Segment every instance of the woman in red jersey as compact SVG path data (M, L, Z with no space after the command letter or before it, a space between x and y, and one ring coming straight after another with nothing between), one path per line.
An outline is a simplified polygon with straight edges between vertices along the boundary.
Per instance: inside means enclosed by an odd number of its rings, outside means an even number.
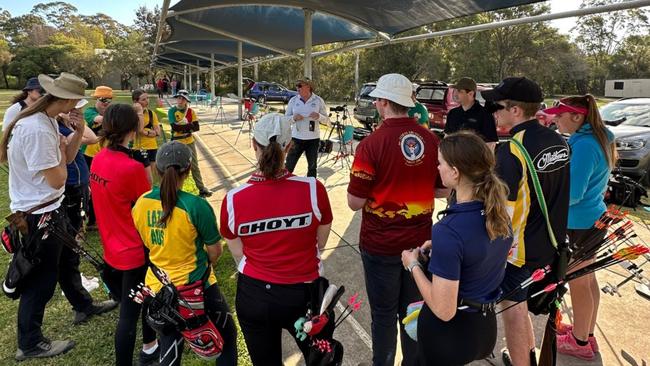
M281 332L283 328L295 335L294 322L305 313L309 301L312 282L318 279L321 273L320 252L326 244L332 220L331 208L325 187L313 177L297 177L287 171L284 164L286 154L290 147L291 137L291 118L277 114L267 114L256 124L253 134L253 146L258 162L258 169L245 184L228 192L222 204L220 230L239 266L236 305L237 313L253 365L282 365ZM296 341L306 358L309 345L304 341Z
M151 189L144 165L132 158L132 152L128 147L137 132L139 120L133 107L126 104L112 104L106 110L99 144L106 147L94 157L90 170L90 186L99 233L103 244L106 267L103 276L112 293L120 302L120 314L115 335L115 345L116 365L132 365L132 360L138 319L141 315L141 306L128 298L128 293L144 280L147 268L145 248L138 232L135 227L131 213L132 206L141 195ZM143 351L140 356L142 365L159 358L154 352L157 348L156 334L142 318Z

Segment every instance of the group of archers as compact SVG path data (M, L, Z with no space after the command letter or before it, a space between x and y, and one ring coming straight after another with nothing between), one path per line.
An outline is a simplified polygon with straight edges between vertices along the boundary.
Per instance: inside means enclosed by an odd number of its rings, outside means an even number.
M41 332L45 309L58 282L74 311L74 324L119 307L119 319L113 336L116 365L180 364L184 341L192 342L192 334L152 320L152 305L129 298L141 282L161 299L165 278L178 289L199 288L207 326L220 335L218 365L237 365L237 330L212 268L221 254L224 240L238 265L235 310L253 365L282 365L281 330L295 334L294 321L304 315L316 281L323 275L320 254L328 239L333 217L327 191L315 175L320 125L329 123L324 100L315 94L315 82L306 78L295 83L299 94L289 101L285 114L269 113L255 124L252 143L258 166L247 182L229 191L222 201L219 222L206 197L212 193L202 183L193 135L198 129L198 118L185 91L179 91L168 115L172 130L171 141L159 146L160 124L148 105L148 95L141 90L132 91L132 104L112 102L113 92L109 87L96 87L93 106L85 106L85 80L66 72L54 79L44 74L30 80L6 113L0 160L8 163L11 212L23 212L28 228L23 238L22 255L34 259L30 270L16 275L13 261L2 289L18 299L16 360L55 356L72 350L74 341L49 339ZM615 154L612 134L605 128L592 95L567 97L545 112L554 115L560 134L540 124L534 117L543 102L542 89L526 77L508 77L492 90L481 93L497 112L489 112L475 100L476 82L464 77L455 84L460 106L449 113L444 138L439 138L427 127L426 112L415 100L413 84L402 74L382 75L372 93L382 122L356 149L347 190L348 208L363 213L358 242L372 324L372 365L394 365L399 328L402 365L461 365L490 356L497 339L497 310L508 308L501 315L507 345L503 357L508 365L536 365L535 338L527 306L528 290L521 285L537 269L553 264L557 254L550 235L576 243L582 237L606 234L593 225L606 210L603 197ZM599 350L594 331L599 301L598 285L593 273L569 283L575 322L558 327L557 351L589 361ZM75 235L95 223L101 239L105 264L101 274L112 300L96 302L80 283L79 254L57 235L42 235L63 230ZM403 322L409 304L424 300L417 321L416 341L405 333ZM304 151L308 162L307 177L291 174ZM497 145L495 122L511 131L511 140ZM199 190L199 197L181 189L190 172ZM448 206L433 219L434 199L445 197ZM141 323L142 349L134 355L137 324ZM307 361L310 350L308 341L295 340Z

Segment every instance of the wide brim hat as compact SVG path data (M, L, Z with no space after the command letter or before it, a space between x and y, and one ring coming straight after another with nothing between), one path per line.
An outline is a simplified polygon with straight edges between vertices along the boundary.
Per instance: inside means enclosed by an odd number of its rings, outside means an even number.
M412 99L413 86L410 80L403 75L394 73L392 74L387 74L380 77L375 88L369 95L371 97L385 99L405 107L414 107L415 105Z
M112 99L113 97L113 89L107 86L97 86L93 94L93 98L108 98Z
M28 91L37 89L41 89L41 86L38 80L38 77L33 77L27 80L25 87L21 90L26 91Z
M181 97L185 99L187 102L191 102L188 91L184 89L182 89L178 91L177 94L173 95L173 98L177 98Z
M38 76L38 80L42 88L49 94L62 99L81 99L85 98L85 89L88 85L86 81L79 77L73 74L63 72L55 79L45 74L41 74Z
M305 78L307 77L299 79L296 81L296 85L301 84L305 84L309 85L312 91L314 90L315 86L315 85L314 81L309 78Z

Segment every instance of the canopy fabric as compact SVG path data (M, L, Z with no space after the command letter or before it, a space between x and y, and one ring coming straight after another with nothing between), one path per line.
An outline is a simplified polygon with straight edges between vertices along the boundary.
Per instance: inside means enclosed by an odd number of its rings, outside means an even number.
M171 35L163 44L183 51L197 54L209 58L212 52L218 61L233 62L232 58L237 56L237 41L243 41L243 59L271 56L281 53L294 54L304 47L305 9L313 10L312 23L312 46L344 41L387 39L405 31L435 22L482 12L537 2L541 0L328 0L270 0L264 1L214 0L182 0L170 8L166 21L172 29ZM196 57L185 55L183 60L193 59L195 64ZM162 51L169 55L177 51Z

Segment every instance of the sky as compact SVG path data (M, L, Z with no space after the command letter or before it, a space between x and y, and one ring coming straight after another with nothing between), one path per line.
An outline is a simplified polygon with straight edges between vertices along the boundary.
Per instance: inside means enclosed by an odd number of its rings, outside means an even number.
M139 6L144 5L151 9L156 5L162 6L164 0L108 0L103 2L99 2L95 0L68 0L67 2L77 7L79 14L90 15L102 12L107 14L123 24L128 25L133 25L135 11ZM8 10L14 16L28 13L32 8L36 4L50 1L48 0L0 0L0 8ZM553 13L557 12L577 9L580 4L581 0L550 0L551 9ZM568 33L576 21L572 18L568 18L550 22L563 33ZM171 0L171 6L180 0ZM104 5L100 8L96 7L98 3Z

